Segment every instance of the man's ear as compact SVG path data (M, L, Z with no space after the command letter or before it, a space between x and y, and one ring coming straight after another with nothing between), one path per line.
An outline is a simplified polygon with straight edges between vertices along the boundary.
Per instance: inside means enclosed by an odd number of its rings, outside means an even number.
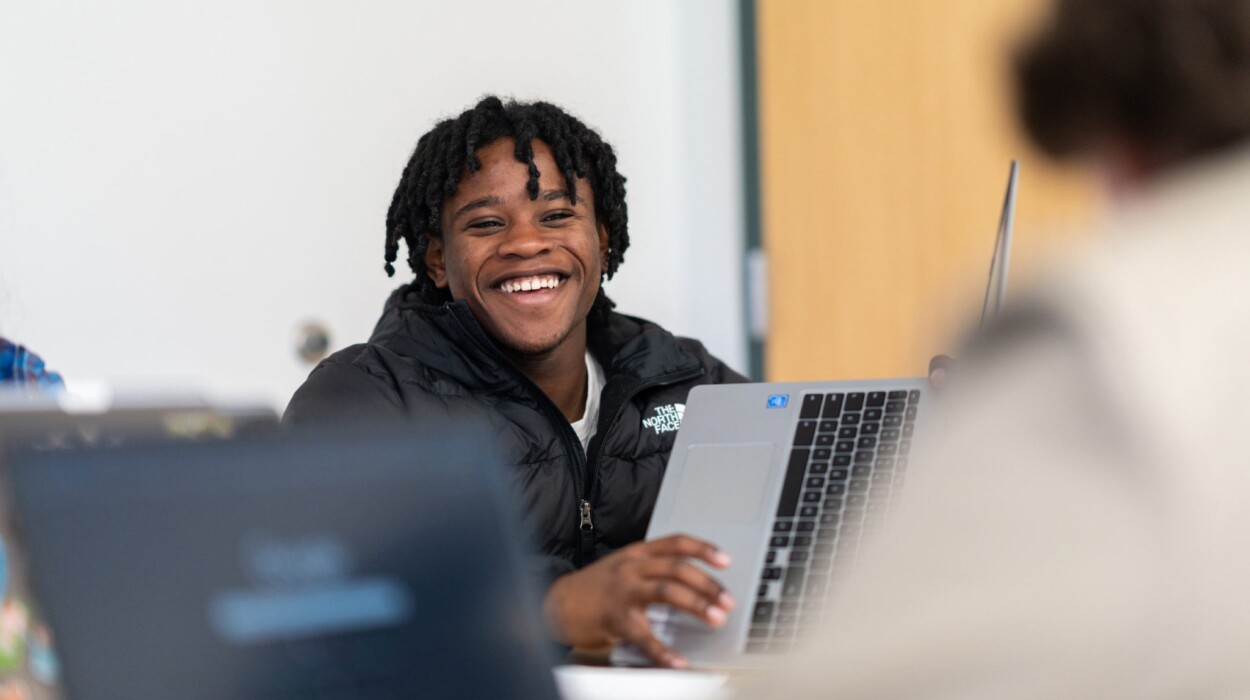
M597 222L596 226L599 240L601 255L601 272L606 273L608 265L609 245L609 235L605 224L601 222Z
M445 251L444 243L441 237L430 236L428 245L424 256L424 260L428 275L438 288L445 289L448 285L446 274Z

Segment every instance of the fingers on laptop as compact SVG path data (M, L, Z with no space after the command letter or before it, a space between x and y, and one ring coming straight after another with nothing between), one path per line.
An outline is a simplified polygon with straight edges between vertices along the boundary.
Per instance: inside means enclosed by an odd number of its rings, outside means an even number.
M685 559L667 557L646 560L640 567L640 573L644 579L666 585L670 583L686 587L697 596L703 607L691 611L715 626L720 626L724 622L728 612L736 605L733 597L717 580Z
M717 568L723 569L728 567L731 561L729 556L711 543L686 535L671 535L666 537L646 542L643 546L647 548L651 554L669 556L695 558L700 559Z
M689 662L660 641L652 631L646 617L645 613L638 613L623 637L658 665L673 668L689 668Z

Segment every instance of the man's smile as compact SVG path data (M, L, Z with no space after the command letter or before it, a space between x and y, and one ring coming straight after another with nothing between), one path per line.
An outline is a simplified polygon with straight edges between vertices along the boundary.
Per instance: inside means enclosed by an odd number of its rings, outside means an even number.
M534 275L513 277L504 280L493 286L497 289L508 294L512 294L558 288L569 278L565 275L555 274Z

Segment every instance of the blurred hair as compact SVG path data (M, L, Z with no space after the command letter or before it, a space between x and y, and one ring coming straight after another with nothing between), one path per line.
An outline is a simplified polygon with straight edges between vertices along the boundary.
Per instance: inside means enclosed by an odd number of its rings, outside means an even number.
M387 275L393 275L401 239L408 249L408 265L416 276L410 288L426 303L439 304L452 300L449 291L436 287L428 274L424 259L431 237L441 237L441 206L455 194L460 180L482 167L476 154L479 149L505 137L515 141L514 157L529 167L528 194L531 199L538 197L539 172L533 161L533 140L548 144L571 198L576 199L575 178L588 178L593 193L595 217L608 231L605 278L611 278L621 263L629 243L624 177L617 172L615 152L594 130L549 102L506 102L489 95L457 117L440 122L420 138L397 186L387 217L385 255ZM602 314L614 306L600 287L591 315Z
M1057 0L1050 22L1020 50L1015 67L1018 107L1024 126L1039 146L1054 156L1087 155L1107 138L1123 141L1155 158L1180 159L1216 150L1250 136L1250 0Z

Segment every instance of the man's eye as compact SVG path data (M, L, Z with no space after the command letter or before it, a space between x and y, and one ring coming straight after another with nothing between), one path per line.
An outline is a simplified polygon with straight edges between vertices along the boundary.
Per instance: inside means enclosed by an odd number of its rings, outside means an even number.
M573 212L562 210L560 211L552 212L545 215L544 214L543 221L556 221L569 218L573 216Z
M481 230L487 230L499 227L501 223L494 220L486 220L469 223L468 228Z

